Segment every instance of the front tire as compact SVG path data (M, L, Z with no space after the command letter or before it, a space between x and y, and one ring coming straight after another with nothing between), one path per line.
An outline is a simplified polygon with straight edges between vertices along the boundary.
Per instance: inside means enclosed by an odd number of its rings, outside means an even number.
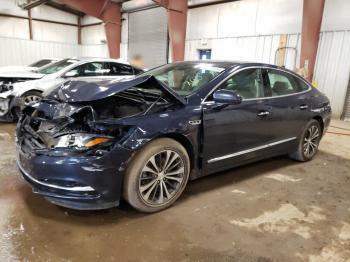
M296 151L289 155L292 159L303 162L310 161L316 155L318 151L318 147L322 136L322 130L319 122L318 121L313 119L307 125L299 140L298 147Z
M153 213L165 209L170 206L180 197L186 186L190 171L190 163L188 154L185 148L175 140L167 138L160 138L151 142L133 157L127 168L124 181L123 194L125 200L136 209L142 212Z
M37 91L30 91L22 95L23 106L25 107L26 106L39 102L43 97L41 92Z

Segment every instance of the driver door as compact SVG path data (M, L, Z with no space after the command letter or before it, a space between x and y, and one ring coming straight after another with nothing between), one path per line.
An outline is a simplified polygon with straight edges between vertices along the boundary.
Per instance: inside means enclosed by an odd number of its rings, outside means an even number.
M272 138L271 131L271 123L269 113L271 109L264 98L267 91L267 86L262 75L262 69L256 68L245 69L235 74L216 89L224 89L231 90L237 93L243 98L240 104L225 106L215 103L211 95L203 105L204 146L203 150L204 154L204 169L206 174L215 172L239 165L244 162L257 157L261 152L256 149L269 142Z

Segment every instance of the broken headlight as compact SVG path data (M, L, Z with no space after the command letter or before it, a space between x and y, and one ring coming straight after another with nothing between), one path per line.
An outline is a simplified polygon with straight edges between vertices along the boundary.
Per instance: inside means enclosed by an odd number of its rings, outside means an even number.
M114 139L112 138L114 137L91 134L81 133L77 133L73 134L70 134L62 136L57 139L55 144L52 146L55 148L71 148L82 149L82 150L86 149L90 149L98 146L107 145Z
M12 83L10 82L0 81L0 93L3 93L8 91L12 91L14 89Z

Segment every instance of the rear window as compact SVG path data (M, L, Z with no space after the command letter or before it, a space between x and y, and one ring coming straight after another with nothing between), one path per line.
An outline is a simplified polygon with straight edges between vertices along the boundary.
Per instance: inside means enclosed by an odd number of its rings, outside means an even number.
M49 64L53 61L49 59L43 59L41 60L40 60L28 66L33 67L37 67L39 68Z

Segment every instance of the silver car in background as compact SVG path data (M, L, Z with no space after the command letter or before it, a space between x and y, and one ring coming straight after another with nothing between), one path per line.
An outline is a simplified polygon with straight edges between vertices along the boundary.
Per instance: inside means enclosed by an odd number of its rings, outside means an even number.
M119 60L102 58L68 58L38 70L34 73L31 73L38 79L21 82L18 82L4 88L0 89L0 121L12 121L17 119L21 112L21 109L25 106L40 101L45 93L59 85L71 79L84 78L82 79L90 78L97 79L101 78L106 79L118 79L131 78L144 71Z

